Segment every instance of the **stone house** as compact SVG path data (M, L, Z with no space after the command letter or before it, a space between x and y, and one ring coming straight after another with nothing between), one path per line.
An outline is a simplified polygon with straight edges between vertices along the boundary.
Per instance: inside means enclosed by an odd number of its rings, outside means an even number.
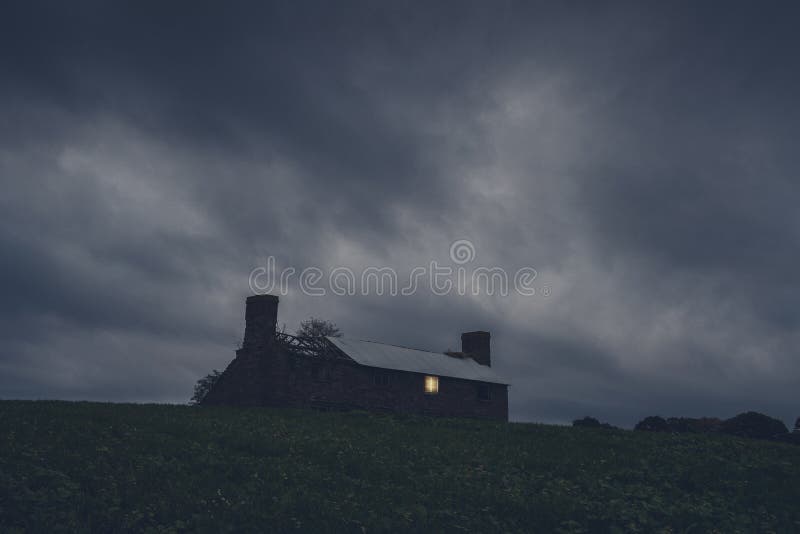
M279 298L270 294L247 297L245 317L245 334L242 346L203 401L204 405L278 406L343 410L348 409L463 417L475 417L508 420L508 384L491 369L490 335L487 331L462 333L462 352L432 352L373 342L344 338L300 338L276 331Z

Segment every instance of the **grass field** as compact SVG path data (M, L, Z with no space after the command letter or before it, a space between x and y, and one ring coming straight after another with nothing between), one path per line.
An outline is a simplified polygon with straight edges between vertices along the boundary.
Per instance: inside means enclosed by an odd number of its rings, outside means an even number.
M0 531L52 532L187 531L361 531L690 532L800 532L800 447L714 435L680 435L448 419L264 409L203 408L183 406L49 402L0 401Z

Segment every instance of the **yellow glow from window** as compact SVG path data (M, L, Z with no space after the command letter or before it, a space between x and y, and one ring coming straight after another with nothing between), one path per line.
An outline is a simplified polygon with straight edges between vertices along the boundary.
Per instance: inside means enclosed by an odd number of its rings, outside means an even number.
M424 383L424 390L426 394L437 394L439 390L439 378L436 376L426 376Z

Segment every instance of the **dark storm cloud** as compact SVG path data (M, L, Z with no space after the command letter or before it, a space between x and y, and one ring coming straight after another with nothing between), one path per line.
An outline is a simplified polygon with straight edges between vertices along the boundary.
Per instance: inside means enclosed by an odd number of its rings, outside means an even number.
M529 3L406 5L99 3L22 3L4 8L0 23L0 209L0 254L3 258L0 396L181 401L198 375L225 365L239 336L248 272L271 254L287 267L389 265L401 271L446 258L450 241L467 237L477 245L476 265L535 266L554 292L551 298L434 296L424 291L412 297L305 297L295 291L282 299L281 318L291 328L308 314L330 317L350 335L430 348L457 348L459 331L492 329L496 366L514 379L511 397L512 418L562 422L588 413L624 425L651 413L724 416L759 408L787 419L796 415L789 379L797 374L797 157L793 145L798 133L795 10L789 5L591 4L560 7Z

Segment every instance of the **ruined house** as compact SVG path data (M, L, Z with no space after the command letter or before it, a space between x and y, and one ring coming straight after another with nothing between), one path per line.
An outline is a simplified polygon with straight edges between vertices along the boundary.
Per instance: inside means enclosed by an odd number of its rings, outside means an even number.
M272 406L329 409L354 409L432 415L508 419L507 383L491 369L490 336L489 332L468 332L461 335L462 348L460 352L432 352L367 341L344 338L300 338L276 331L279 298L272 295L249 296L246 302L244 342L235 357L203 400L204 405Z

